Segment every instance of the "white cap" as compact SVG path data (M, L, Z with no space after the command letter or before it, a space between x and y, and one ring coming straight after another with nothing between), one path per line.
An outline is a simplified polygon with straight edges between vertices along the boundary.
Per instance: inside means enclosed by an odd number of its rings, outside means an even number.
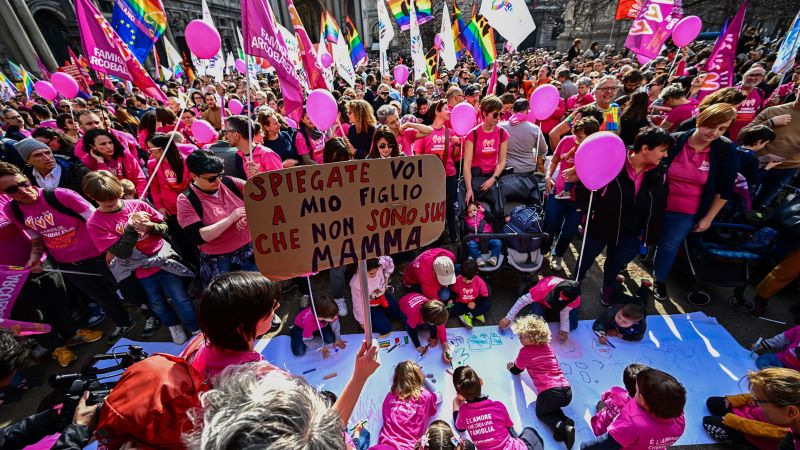
M439 256L434 260L433 269L441 286L446 286L453 285L456 280L454 264L452 260L447 256Z

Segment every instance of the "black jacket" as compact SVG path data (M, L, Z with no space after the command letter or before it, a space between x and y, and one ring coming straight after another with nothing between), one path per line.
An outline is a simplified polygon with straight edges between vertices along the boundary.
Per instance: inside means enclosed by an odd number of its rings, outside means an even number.
M7 427L0 429L0 448L7 450L21 449L37 442L43 438L58 431L58 412L52 408L45 411L25 418Z
M656 243L660 238L666 204L666 181L667 166L662 162L659 166L647 171L644 175L638 194L635 194L635 186L624 166L616 178L605 187L595 192L590 219L588 232L591 237L612 246L618 243L620 236L638 236L642 233L646 243ZM587 212L590 193L581 183L576 183L576 199L582 210Z
M719 194L721 198L727 200L731 198L738 169L738 159L736 153L736 146L729 138L721 137L710 144L709 174L701 195L700 203L695 218L699 220L706 215L716 195ZM669 151L665 160L668 166L682 150L694 130L681 133L672 133L677 142Z
M59 155L55 155L56 164L61 167L61 176L57 187L69 189L80 194L82 197L86 197L83 192L82 187L83 178L91 171L81 161L76 158L70 158ZM44 186L39 186L37 179L33 174L33 166L27 165L23 168L23 172L33 185L44 189Z

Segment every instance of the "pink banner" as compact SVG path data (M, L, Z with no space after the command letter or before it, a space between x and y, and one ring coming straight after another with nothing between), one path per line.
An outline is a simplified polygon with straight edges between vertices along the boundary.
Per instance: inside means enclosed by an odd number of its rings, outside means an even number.
M285 41L275 25L275 19L269 4L264 0L243 0L241 8L245 53L252 56L262 57L268 60L276 72L282 93L287 116L299 123L302 119L303 101L304 96L301 84L294 70Z
M49 332L51 328L49 325L19 321L8 319L13 309L15 303L24 286L31 270L15 266L0 265L0 328L11 329L17 336L24 336L34 334L40 334Z
M636 18L633 22L624 46L637 54L654 60L659 54L664 43L669 36L672 30L682 16L682 10L675 7L675 0L647 0Z
M167 101L166 96L147 73L142 66L106 20L90 0L76 0L76 13L84 54L88 56L89 66L95 71L133 82L144 94L163 102Z
M288 0L288 8L296 37L297 36L300 48L301 57L308 81L309 89L330 89L325 80L323 70L317 52L304 27L292 0Z
M702 85L698 94L698 99L702 99L707 95L722 88L733 86L736 54L739 36L742 30L744 18L748 2L746 0L740 7L737 13L720 35L708 59L704 69L707 72Z

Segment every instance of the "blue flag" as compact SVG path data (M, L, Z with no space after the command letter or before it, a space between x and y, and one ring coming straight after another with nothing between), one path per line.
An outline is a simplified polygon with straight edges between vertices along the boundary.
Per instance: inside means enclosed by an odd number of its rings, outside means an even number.
M127 45L138 61L143 64L158 39L166 29L166 18L163 5L160 0L115 0L112 16L112 26L119 36Z

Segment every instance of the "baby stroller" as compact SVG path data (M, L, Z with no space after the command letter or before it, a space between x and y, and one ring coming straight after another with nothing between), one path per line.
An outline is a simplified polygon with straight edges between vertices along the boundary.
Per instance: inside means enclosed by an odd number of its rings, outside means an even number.
M480 191L479 186L486 181L489 177L472 175L474 200L482 207L484 220L472 230L468 230L465 223L468 207L466 200L466 183L464 177L459 180L456 212L461 238L458 257L462 260L469 256L468 242L477 241L481 253L480 258L485 261L490 258L490 241L494 239L502 239L502 234L496 232L502 228L504 218L503 211L503 199L500 193L500 186L502 178L487 191ZM505 262L506 257L502 249L495 265L480 265L479 270L482 274L488 276L496 274ZM482 233L484 223L491 226L493 233Z

